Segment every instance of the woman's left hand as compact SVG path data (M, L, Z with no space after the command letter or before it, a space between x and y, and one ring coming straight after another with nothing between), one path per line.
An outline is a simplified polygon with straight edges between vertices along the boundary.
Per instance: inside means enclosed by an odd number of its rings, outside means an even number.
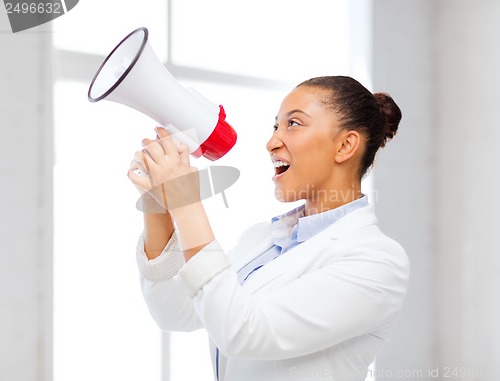
M143 149L135 153L134 158L128 171L128 176L141 193L148 193L164 208L170 211L174 209L200 201L200 193L199 176L197 168L190 166L188 147L173 140L169 133L164 128L159 127L155 128L157 135L157 140L146 139L142 140ZM138 169L146 174L141 175L136 173Z

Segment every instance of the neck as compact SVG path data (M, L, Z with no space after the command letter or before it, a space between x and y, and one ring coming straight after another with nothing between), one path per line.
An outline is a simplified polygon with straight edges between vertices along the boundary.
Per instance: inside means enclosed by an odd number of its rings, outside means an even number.
M323 212L339 207L362 197L361 188L361 184L358 182L342 187L337 187L329 189L312 190L305 201L305 214L306 216Z

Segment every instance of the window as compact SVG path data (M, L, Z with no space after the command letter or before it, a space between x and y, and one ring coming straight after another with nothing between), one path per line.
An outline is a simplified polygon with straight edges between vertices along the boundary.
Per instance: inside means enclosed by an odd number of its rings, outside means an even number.
M140 293L134 255L137 238L142 229L142 217L135 207L136 193L125 174L132 156L144 136L153 136L154 122L134 110L111 102L88 103L86 94L90 79L104 57L127 33L142 25L150 28L150 43L172 73L183 85L193 87L213 102L223 104L229 121L238 132L238 143L230 153L216 163L203 159L192 159L200 170L209 165L230 165L240 169L241 177L225 194L230 208L225 208L220 194L204 201L216 235L223 246L230 249L243 230L251 224L290 209L294 205L277 203L273 198L272 170L265 145L272 132L275 114L284 95L297 83L312 76L332 74L349 74L360 60L353 61L350 9L349 1L314 0L307 2L297 0L257 1L246 7L228 0L152 0L130 3L114 0L106 1L86 0L67 15L54 21L54 46L60 59L58 77L55 87L56 165L54 177L55 213L54 381L81 380L212 380L206 336L203 331L186 334L174 333L162 337L150 316ZM185 359L200 356L195 368ZM258 200L260 207L256 208L247 199Z

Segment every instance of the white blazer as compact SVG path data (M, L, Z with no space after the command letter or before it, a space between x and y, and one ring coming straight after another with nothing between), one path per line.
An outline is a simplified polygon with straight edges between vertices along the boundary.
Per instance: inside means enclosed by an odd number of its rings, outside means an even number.
M142 291L150 311L160 328L170 331L188 331L204 327L209 335L214 374L217 367L219 381L255 381L316 380L361 381L365 379L368 367L389 337L390 330L397 321L407 290L409 277L409 263L406 253L398 243L384 235L378 227L373 207L368 206L353 211L308 240L278 257L257 271L241 286L237 280L236 271L272 246L270 223L257 224L244 233L235 248L226 255L215 240L185 264L174 235L161 256L151 261L146 259L141 239L138 246L138 262L141 274ZM215 360L216 346L219 350L219 362Z

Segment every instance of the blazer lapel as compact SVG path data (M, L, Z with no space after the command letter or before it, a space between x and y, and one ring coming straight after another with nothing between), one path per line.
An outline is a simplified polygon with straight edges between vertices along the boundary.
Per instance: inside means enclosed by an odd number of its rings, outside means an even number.
M271 223L263 223L254 229L248 237L242 236L242 238L234 248L228 252L228 255L232 264L233 268L237 271L252 261L254 258L270 249L273 245L271 237Z
M374 209L373 205L368 205L368 206L357 209L353 211L329 226L325 230L325 234L327 234L333 239L338 239L350 233L360 229L367 226L377 224L377 220Z

